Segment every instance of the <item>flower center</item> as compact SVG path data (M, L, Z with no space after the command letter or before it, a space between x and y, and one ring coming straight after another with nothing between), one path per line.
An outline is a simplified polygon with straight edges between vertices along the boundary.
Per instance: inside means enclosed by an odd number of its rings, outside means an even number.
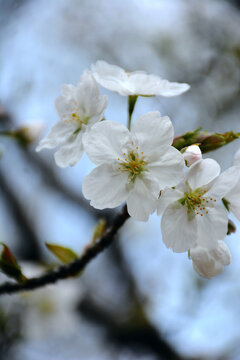
M210 206L211 201L216 203L216 199L203 197L205 196L203 195L208 191L201 189L200 189L193 190L189 191L191 192L186 192L184 193L184 197L178 200L181 204L187 208L187 213L194 216L197 215L204 216L202 215L208 214L208 210L205 209Z
M82 115L79 107L76 102L77 101L73 101L72 104L72 108L68 114L67 112L64 116L64 122L68 124L73 123L78 126L78 130L82 130L81 129L82 124L83 124L87 125L88 123L89 117Z
M123 162L119 157L118 160L119 165L118 169L124 173L127 173L129 178L131 182L134 182L137 176L138 176L144 171L146 171L146 163L144 159L144 154L145 153L141 152L141 156L138 152L138 147L136 147L136 151L131 151L127 154L123 152L124 160Z
M130 78L131 74L129 71L125 70L124 69L124 73L128 76L126 77Z

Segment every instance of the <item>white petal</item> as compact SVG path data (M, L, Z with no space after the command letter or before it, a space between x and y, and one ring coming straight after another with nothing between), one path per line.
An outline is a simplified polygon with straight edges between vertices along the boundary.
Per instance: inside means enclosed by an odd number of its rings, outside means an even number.
M94 107L92 107L90 111L91 116L88 121L88 125L90 126L100 121L104 118L104 112L108 104L108 97L104 95L100 97L102 98L95 101Z
M135 142L141 146L141 150L146 154L150 154L153 152L157 152L159 148L164 148L164 147L172 144L173 138L173 128L172 124L170 120L167 116L162 117L158 111L153 111L145 114L141 116L137 119L133 125L131 132Z
M216 247L217 241L224 239L227 233L228 227L228 216L226 211L223 206L217 204L213 207L208 207L207 209L208 213L204 213L203 216L196 215L197 227L198 244L204 247L208 248L212 248Z
M190 87L188 84L184 83L170 82L166 80L162 80L162 81L159 85L159 91L156 91L155 94L167 97L170 97L180 95L184 93L190 89Z
M105 162L111 162L116 160L121 154L122 147L127 144L130 140L130 134L127 128L123 125L119 123L106 120L98 123L93 126L87 135L84 139L84 144L85 150L92 162L98 165Z
M93 73L97 73L93 75L96 76L94 75L98 74L98 76L103 77L108 76L117 77L121 76L124 71L121 67L107 63L107 62L102 60L98 60L96 63L91 66L91 69Z
M224 265L229 265L231 261L231 254L228 247L224 241L220 240L218 241L218 245L215 249L211 250L210 251L211 254L215 256L213 257L218 261L222 263Z
M54 155L55 161L58 166L64 168L68 166L74 166L81 158L83 154L84 149L83 148L82 135L83 137L82 131L80 131L76 134L74 134L70 136L67 140L61 147Z
M95 122L100 121L103 116L103 113L107 105L107 96L101 96L100 93L99 88L94 77L92 75L87 69L83 74L77 86L76 91L76 100L79 107L83 113L85 117L89 117L92 124ZM93 122L91 118L96 120Z
M205 248L200 246L197 246L190 250L190 254L193 264L195 271L201 276L207 278L211 278L219 274L223 271L225 265L229 265L231 261L231 255L229 250L227 246L224 242L220 240L217 243L216 247L212 249Z
M225 197L226 200L230 202L229 207L230 210L239 221L240 221L240 180L238 183Z
M183 179L184 175L184 159L182 155L178 150L171 146L167 146L165 149L165 152L160 154L154 153L150 158L149 164L147 166L149 173L153 176L158 179L160 189L164 189L167 185L168 187L176 185Z
M123 203L126 200L128 193L126 186L127 182L127 176L120 172L116 173L113 168L111 164L102 164L94 169L88 176L84 179L82 188L83 194L87 200L91 200L90 204L97 209L112 208L116 207Z
M104 61L97 61L96 65L92 65L93 76L95 77L96 81L104 87L110 90L118 92L121 95L145 95L149 96L160 95L169 97L179 95L188 90L189 90L190 86L188 84L172 83L157 76L145 73L144 71L127 72L121 68L117 66L109 64Z
M74 133L75 129L71 124L67 124L64 122L58 121L52 128L50 132L45 138L41 140L37 148L36 147L36 151L40 151L44 148L52 149L61 144L64 143L69 136Z
M184 193L177 189L168 188L162 191L161 191L160 195L157 201L157 215L159 215L160 216L168 206L169 205L174 202L180 199L184 196Z
M70 113L71 115L72 111L72 98L71 100L63 96L60 96L55 99L55 107L57 112L60 119L61 120L63 121L68 119Z
M230 191L236 186L239 181L240 175L240 168L236 166L232 166L222 173L213 183L211 187L207 193L204 195L210 197L210 196L217 199L221 199Z
M135 219L139 221L147 221L149 217L149 215L153 213L156 209L156 207L157 197L152 194L151 189L151 184L147 183L146 184L144 180L136 178L133 189L129 194L127 200L127 206L129 215L133 217Z
M61 90L63 97L67 99L65 100L69 100L72 99L75 92L76 88L74 85L70 84L64 84L63 86L62 84Z
M197 226L195 218L194 216L190 221L187 213L186 207L176 202L169 205L164 212L161 222L162 235L163 241L167 247L172 249L175 252L184 252L191 248L195 245L197 239L196 232Z
M148 74L144 72L134 72L129 74L129 83L134 86L134 93L140 95L145 95L150 96L159 95L167 97L177 96L189 90L190 88L189 84L179 83L172 83L166 80L164 80L157 76L152 74Z
M192 189L196 189L208 184L209 183L219 175L220 171L220 167L219 165L215 160L211 159L205 159L197 162L192 165L189 169L187 175L187 179L189 184Z
M108 64L107 62L103 61L97 61L96 64L92 65L91 69L94 77L99 84L104 87L112 91L115 91L124 96L127 95L131 95L132 93L128 88L127 74L126 73L122 68L115 65Z

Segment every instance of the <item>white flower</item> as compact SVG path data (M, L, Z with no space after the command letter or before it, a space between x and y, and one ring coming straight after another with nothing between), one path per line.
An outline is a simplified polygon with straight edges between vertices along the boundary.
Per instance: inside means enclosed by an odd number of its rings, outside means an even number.
M228 224L228 218L226 210L219 202L229 190L233 188L238 181L240 175L237 167L231 167L219 176L220 171L220 167L217 162L211 159L205 159L194 163L188 170L183 181L173 189L167 189L163 191L158 202L158 215L163 214L161 222L162 235L164 243L175 252L184 252L193 247L197 244L205 248L215 248L218 240L222 240L226 236Z
M85 140L84 144L86 152L90 159L98 166L84 179L83 186L83 193L86 198L90 200L93 207L100 209L117 207L126 200L129 214L136 219L142 221L147 221L148 217L156 208L156 200L160 190L167 186L173 186L180 182L183 176L184 161L180 152L171 146L173 138L173 127L169 117L161 117L159 111L147 113L136 120L130 132L124 125L110 121L104 121L94 125Z
M42 140L36 150L39 151L45 148L51 149L60 146L59 150L55 154L55 160L57 165L61 167L72 166L76 164L81 159L84 150L83 143L84 138L92 126L94 124L103 118L104 111L107 106L107 97L100 95L98 86L94 78L87 69L83 74L77 86L69 85L62 85L62 95L56 99L55 104L60 120L53 127L47 137Z
M189 167L190 166L197 161L201 160L202 158L202 154L200 149L199 146L195 145L192 145L187 147L183 154L183 156L187 166Z
M143 71L128 72L121 68L115 65L111 65L104 61L97 61L95 65L92 65L92 69L93 75L98 83L109 90L114 91L124 96L136 95L145 96L150 96L159 95L167 97L177 96L185 92L191 88L188 84L171 82L162 79L156 75L148 74Z
M193 266L196 272L201 276L207 278L211 278L219 274L224 270L224 266L230 264L231 260L231 255L229 249L224 241L219 240L215 248L211 249L206 248L199 246L194 247L190 251L190 256L192 260Z

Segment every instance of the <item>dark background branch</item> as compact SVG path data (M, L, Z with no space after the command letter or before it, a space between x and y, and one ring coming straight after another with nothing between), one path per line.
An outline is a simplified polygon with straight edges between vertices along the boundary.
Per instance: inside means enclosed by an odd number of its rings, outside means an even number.
M31 290L39 288L44 286L48 284L52 284L62 279L77 275L79 272L83 271L87 264L112 243L117 232L129 217L126 206L125 205L122 211L115 219L112 225L105 233L98 242L94 244L87 247L85 251L81 257L75 261L69 264L61 266L57 269L47 273L42 276L36 278L32 278L28 280L23 284L13 283L8 282L0 286L0 294L10 293L14 293L25 290Z
M42 260L42 253L39 240L35 232L31 222L23 208L23 207L19 199L9 185L6 178L0 169L0 187L7 202L7 205L14 220L17 226L20 235L21 241L18 247L18 252L23 259L27 260L31 260L38 261Z

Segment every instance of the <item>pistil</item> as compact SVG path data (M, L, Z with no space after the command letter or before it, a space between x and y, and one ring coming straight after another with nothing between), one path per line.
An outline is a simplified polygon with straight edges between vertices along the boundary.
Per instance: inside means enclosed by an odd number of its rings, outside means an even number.
M123 152L124 160L123 162L119 157L118 159L119 165L118 170L122 171L123 173L127 173L129 178L131 182L134 182L137 176L139 176L142 172L146 170L146 162L144 159L144 155L142 151L140 155L137 148L139 147L136 147L136 151L131 151L127 154Z

